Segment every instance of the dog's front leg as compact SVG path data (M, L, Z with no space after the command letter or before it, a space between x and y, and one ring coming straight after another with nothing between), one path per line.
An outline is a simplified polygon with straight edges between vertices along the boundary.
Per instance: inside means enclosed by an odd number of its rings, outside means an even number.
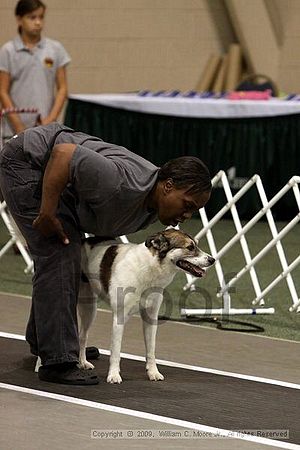
M157 367L156 362L155 354L156 338L158 319L158 314L160 306L162 302L162 297L160 301L156 299L154 303L149 307L141 310L141 314L143 322L143 328L144 336L146 351L146 369L148 377L151 381L155 381L164 380L164 376L160 373Z
M121 383L122 379L120 373L120 356L122 340L125 325L129 319L130 315L134 309L134 306L136 302L135 297L128 293L126 297L120 297L120 299L111 299L111 304L113 312L113 321L111 343L111 350L109 372L108 371L107 382L110 383Z
M89 282L85 282L81 281L80 285L79 296L78 300L77 311L79 326L79 342L80 346L79 361L78 367L85 369L93 369L95 366L86 359L86 349L88 337L88 332L96 316L97 310L97 296L93 293Z
M109 370L107 378L107 382L112 384L115 383L121 384L122 380L120 373L120 356L122 339L124 330L125 322L123 318L118 318L118 314L116 312L113 316L113 322L111 344L111 350Z

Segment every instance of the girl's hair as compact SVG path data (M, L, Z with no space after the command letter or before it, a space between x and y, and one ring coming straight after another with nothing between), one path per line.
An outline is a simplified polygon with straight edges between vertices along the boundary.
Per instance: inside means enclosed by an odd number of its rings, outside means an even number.
M185 156L173 159L164 164L159 170L158 175L158 181L162 181L168 179L172 179L176 188L180 189L187 187L190 193L195 193L210 192L212 188L210 173L208 169L201 159L191 156Z
M24 15L28 14L41 7L45 10L46 10L46 5L40 0L19 0L15 8L15 16L23 17ZM22 29L19 25L18 30L19 34L21 34Z

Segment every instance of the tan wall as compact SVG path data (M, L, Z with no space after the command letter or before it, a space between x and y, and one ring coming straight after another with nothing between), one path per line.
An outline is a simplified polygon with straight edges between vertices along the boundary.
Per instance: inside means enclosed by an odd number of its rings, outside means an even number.
M276 0L282 18L283 34L283 40L281 50L281 56L279 72L279 86L287 92L293 92L300 93L300 0Z
M68 71L69 91L73 93L120 92L147 88L154 89L189 89L195 87L207 60L211 53L219 53L228 48L228 44L234 41L235 37L225 9L222 0L46 0L47 10L45 35L60 40L72 56L72 62ZM300 13L300 0L272 0L268 0L268 8L273 1L276 12L273 20L281 25L279 40L282 44L279 74L280 87L288 92L296 91L300 92L300 68L299 47L300 29L299 25ZM15 3L11 0L0 0L0 46L16 34L16 28L13 10Z

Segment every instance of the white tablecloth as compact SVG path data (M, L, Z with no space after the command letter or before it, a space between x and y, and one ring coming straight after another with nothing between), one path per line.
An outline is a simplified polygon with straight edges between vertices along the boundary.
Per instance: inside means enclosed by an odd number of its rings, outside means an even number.
M145 97L134 94L100 94L96 95L88 94L76 94L68 96L71 99L95 103L101 105L139 112L185 117L204 118L231 118L262 117L275 116L293 114L300 114L300 101L274 99L266 100L232 100L208 98L209 99L195 98L188 98L176 97L172 98L166 97Z

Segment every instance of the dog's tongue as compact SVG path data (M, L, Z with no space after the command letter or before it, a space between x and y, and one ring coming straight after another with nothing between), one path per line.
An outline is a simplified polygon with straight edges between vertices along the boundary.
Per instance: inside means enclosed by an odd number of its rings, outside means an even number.
M205 275L205 271L199 267L185 260L178 260L176 263L177 266L183 270L187 272L196 277L202 277Z

